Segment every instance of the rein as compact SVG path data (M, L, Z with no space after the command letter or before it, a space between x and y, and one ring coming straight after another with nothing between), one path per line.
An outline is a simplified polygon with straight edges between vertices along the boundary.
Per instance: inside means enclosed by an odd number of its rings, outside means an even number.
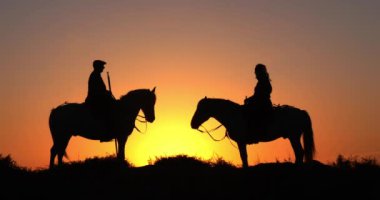
M204 130L205 128L205 131L203 131L199 129L197 129L198 131L202 133L206 132L212 139L213 140L217 142L224 140L227 137L228 138L232 146L235 146L233 147L238 148L237 146L232 143L231 139L227 130L225 131L225 135L220 139L215 139L211 134L211 132L213 132L217 130L218 129L223 126L222 124L214 128L209 131L208 129L207 131L207 128L202 125L201 126Z
M196 129L199 131L203 133L205 132L215 141L221 141L227 137L228 133L227 135L227 131L226 131L224 136L220 139L215 139L211 134L211 132L213 132L220 128L221 126L222 128L222 124L218 126L217 127L210 130L211 131L207 130L207 128L202 125L200 126L206 131L203 131L199 129Z
M140 117L144 120L137 119L136 117L136 120L140 122L145 124L145 132L144 133L140 131L140 130L135 124L135 127L134 128L139 132L143 134L147 131L147 122L145 116L139 115L137 116Z

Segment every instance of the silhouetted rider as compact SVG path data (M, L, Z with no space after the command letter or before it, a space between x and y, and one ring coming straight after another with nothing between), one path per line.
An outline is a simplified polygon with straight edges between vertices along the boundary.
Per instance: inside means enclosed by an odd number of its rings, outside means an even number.
M246 99L244 103L245 105L246 114L250 118L258 129L262 130L266 130L269 121L272 115L273 109L271 99L271 94L272 90L271 81L265 65L263 64L257 64L255 68L255 72L257 83L255 87L253 96Z
M112 126L112 113L114 104L116 100L113 97L111 92L106 89L106 86L102 79L101 74L105 67L106 62L101 60L93 60L93 69L94 69L89 78L88 85L88 93L86 98L85 103L90 106L90 108L96 116L101 118L105 121L107 126L111 128Z

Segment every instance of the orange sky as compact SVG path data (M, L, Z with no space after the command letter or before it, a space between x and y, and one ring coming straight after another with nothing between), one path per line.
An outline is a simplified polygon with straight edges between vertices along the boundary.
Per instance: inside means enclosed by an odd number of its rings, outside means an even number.
M33 168L47 167L52 143L48 125L49 110L64 102L82 102L87 94L87 83L94 59L107 60L106 71L110 71L114 96L118 97L133 89L157 87L156 122L149 124L146 134L133 132L126 145L126 158L138 167L157 157L184 154L205 158L221 157L236 164L241 165L238 150L227 141L215 142L206 135L190 128L190 121L198 101L205 96L217 98L225 98L242 104L244 97L251 95L256 82L253 73L254 64L266 63L273 85L272 101L276 104L289 104L307 110L312 118L317 152L316 159L325 162L334 161L337 155L380 156L379 116L380 110L378 83L380 72L378 54L380 50L380 21L378 13L380 5L377 1L320 1L316 2L294 1L289 2L277 1L115 1L63 1L59 2L1 1L0 6L0 59L2 63L0 78L1 99L0 112L0 153L4 155L10 154L20 165ZM272 142L249 146L249 163L268 162L293 158L293 153L288 140L279 139ZM70 140L67 152L71 160L80 160L93 156L103 156L115 153L113 142L105 143L75 137ZM205 124L210 129L219 124L214 119ZM223 135L223 129L215 133L217 137ZM137 122L137 126L144 130L144 125Z

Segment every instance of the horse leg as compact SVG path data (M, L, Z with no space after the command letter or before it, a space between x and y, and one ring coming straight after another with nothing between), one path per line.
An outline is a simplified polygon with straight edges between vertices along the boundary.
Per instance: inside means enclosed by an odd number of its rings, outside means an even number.
M246 144L242 143L238 143L238 145L239 151L243 166L243 168L247 168L248 166L247 155Z
M291 143L293 150L295 154L296 161L294 162L297 164L301 164L303 163L304 151L301 144L300 140L300 136L296 137L293 137L289 139Z
M51 170L54 166L55 156L56 158L57 153L56 148L54 143L50 150L50 163L49 167Z
M60 167L63 163L63 156L67 155L66 154L65 150L67 146L71 136L63 138L62 139L62 140L59 146L58 151L58 164Z
M125 137L120 137L120 139L119 137L117 141L118 143L118 150L117 159L121 160L119 161L124 161L125 159L125 146L127 138Z

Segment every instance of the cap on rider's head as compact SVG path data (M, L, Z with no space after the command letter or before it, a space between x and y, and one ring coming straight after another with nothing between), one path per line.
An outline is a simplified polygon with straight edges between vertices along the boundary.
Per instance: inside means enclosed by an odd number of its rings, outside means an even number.
M104 68L104 65L107 63L105 61L99 60L95 60L94 59L93 64L94 69L100 68Z

